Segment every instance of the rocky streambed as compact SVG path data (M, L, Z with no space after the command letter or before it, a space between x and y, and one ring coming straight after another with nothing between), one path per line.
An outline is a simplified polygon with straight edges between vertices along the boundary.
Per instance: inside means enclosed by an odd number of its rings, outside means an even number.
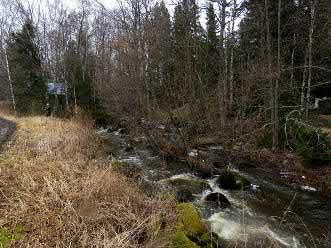
M191 202L199 209L205 222L209 226L210 233L216 234L226 246L261 247L331 247L331 202L310 188L303 185L295 188L281 185L271 178L266 177L253 167L243 172L229 163L219 166L215 174L207 176L196 173L183 161L165 159L147 146L144 137L136 137L136 145L131 145L129 136L125 134L121 130L113 130L109 128L101 128L97 132L105 141L106 148L109 152L109 158L114 160L113 166L118 166L121 171L136 181L149 194L156 194L163 190L173 192L179 202ZM205 147L205 150L215 163L224 163L222 146L215 146ZM193 159L197 154L197 150L192 150L187 154Z

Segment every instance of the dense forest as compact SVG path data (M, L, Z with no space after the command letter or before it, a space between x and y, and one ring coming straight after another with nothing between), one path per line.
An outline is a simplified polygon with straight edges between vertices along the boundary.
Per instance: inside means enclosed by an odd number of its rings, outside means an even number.
M12 102L18 113L41 112L47 102L58 107L57 112L74 113L79 108L90 112L102 119L105 112L115 119L128 118L130 123L138 123L141 118L154 121L168 119L186 124L187 138L191 139L210 134L225 140L237 140L262 129L262 138L274 151L290 146L291 127L307 121L312 111L320 100L330 96L330 56L331 52L330 37L330 4L327 0L303 1L285 0L281 1L209 1L200 6L193 0L179 1L170 14L165 2L140 1L120 1L116 9L108 9L97 1L81 1L78 9L70 10L61 2L48 2L38 6L18 1L7 1L2 3L1 48L1 95ZM47 96L45 84L50 81L65 83L65 95L58 98L56 104L53 96ZM288 124L288 131L284 134L284 127Z
M80 0L75 8L65 0L44 1L0 0L0 103L8 104L16 116L46 115L66 119L78 116L94 120L93 127L125 133L131 138L124 152L129 151L142 140L167 161L174 160L185 161L189 168L203 178L217 174L221 162L208 159L205 150L221 147L226 164L236 164L240 168L262 168L261 176L277 168L277 175L271 173L273 180L280 175L286 177L287 184L301 183L307 177L297 174L307 169L313 189L331 195L330 177L331 149L331 0L185 0L169 1L147 0L118 0L113 8L98 0ZM242 178L226 174L224 181L237 184ZM296 193L292 200L288 198L289 210L296 197ZM50 87L58 87L55 94Z

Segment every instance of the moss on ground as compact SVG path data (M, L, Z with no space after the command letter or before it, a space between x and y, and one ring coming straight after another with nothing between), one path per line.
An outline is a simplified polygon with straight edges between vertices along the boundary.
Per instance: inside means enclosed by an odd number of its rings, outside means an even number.
M5 248L9 247L11 242L16 240L20 239L23 233L23 228L19 227L15 228L16 229L12 231L4 227L0 227L0 248Z

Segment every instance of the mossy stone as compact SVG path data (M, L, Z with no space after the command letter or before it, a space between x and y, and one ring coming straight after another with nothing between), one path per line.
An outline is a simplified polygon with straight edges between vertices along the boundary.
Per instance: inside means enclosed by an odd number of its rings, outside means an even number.
M182 203L177 205L178 216L177 229L182 231L186 234L190 236L192 236L201 235L207 231L204 225L203 224L200 214L198 211L192 204L188 203Z
M184 232L180 231L178 231L175 235L174 239L173 240L172 247L175 248L200 248L200 246L195 243L188 238Z
M188 178L175 178L177 179L172 179L167 182L175 188L182 189L184 188L189 191L193 194L198 194L202 192L204 190L206 190L210 188L209 184L205 181L200 179Z
M198 247L205 248L210 248L217 247L217 242L212 242L210 237L211 237L209 230L205 226L201 218L199 211L195 208L193 204L189 203L182 203L177 205L178 218L177 222L176 231L173 241L172 246L174 248L200 248ZM218 239L213 238L214 241Z

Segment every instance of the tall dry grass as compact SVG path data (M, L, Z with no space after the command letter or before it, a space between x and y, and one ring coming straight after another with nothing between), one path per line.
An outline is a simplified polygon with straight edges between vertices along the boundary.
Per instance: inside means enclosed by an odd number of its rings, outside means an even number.
M102 145L95 133L90 122L73 120L67 121L52 118L32 117L17 119L18 128L13 142L5 149L5 153L0 156L0 227L12 230L18 227L23 227L23 234L20 239L12 242L11 247L128 247L167 247L170 230L173 225L175 208L171 199L150 199L125 177L111 170L109 162L103 156Z

